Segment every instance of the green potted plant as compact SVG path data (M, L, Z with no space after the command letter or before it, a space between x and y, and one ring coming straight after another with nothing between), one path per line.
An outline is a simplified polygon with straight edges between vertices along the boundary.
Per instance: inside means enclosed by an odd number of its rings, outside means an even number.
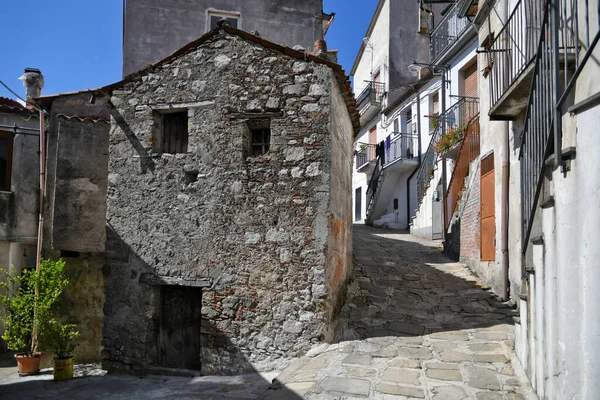
M51 351L55 354L54 363L54 380L66 380L73 378L73 358L72 353L76 346L72 341L79 336L79 332L75 330L76 325L72 324L62 324L52 317L51 319L47 320L41 330L40 341L40 347L46 351Z
M41 260L39 271L24 269L20 275L12 265L10 271L0 269L6 280L0 283L0 302L3 306L4 314L0 319L6 327L2 337L7 343L8 349L16 352L15 357L17 361L19 375L24 376L35 374L39 372L40 358L41 354L38 350L37 338L44 334L43 330L52 316L52 309L68 282L64 270L65 265L64 261Z

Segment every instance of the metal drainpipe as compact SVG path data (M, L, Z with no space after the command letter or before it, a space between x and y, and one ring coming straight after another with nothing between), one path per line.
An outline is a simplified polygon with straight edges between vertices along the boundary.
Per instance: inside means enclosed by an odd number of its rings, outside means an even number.
M502 165L501 176L501 182L502 186L501 193L501 252L502 278L502 292L501 294L502 300L507 301L509 296L509 272L508 227L509 219L508 215L509 209L508 203L509 189L509 123L506 121L502 123L502 137L500 147L501 167ZM505 2L503 19L505 24L509 14L509 6L508 1ZM507 65L509 65L508 53L505 54ZM509 45L506 42L505 46Z
M442 207L442 239L444 243L444 248L446 241L446 212L447 214L445 200L446 195L447 173L447 168L446 159L442 157L442 191L441 195ZM446 113L446 84L447 82L446 77L447 69L445 66L442 72L442 114ZM443 136L446 126L446 117L440 118L441 126L441 132Z
M36 267L36 273L39 277L40 270L42 247L43 215L44 202L45 182L45 128L44 111L40 106L39 113L39 118L40 120L39 124L40 168L40 179L39 200L40 198L39 209L38 235L37 242ZM34 325L33 338L33 345L32 352L37 351L37 336L38 334L37 325ZM36 299L39 294L39 285L36 285L35 292ZM33 311L37 314L37 308Z
M420 93L421 92L417 91L417 127L418 139L417 137L418 145L418 165L415 169L410 175L407 179L407 229L410 225L410 182L413 177L418 171L419 167L421 163L421 123L420 100Z

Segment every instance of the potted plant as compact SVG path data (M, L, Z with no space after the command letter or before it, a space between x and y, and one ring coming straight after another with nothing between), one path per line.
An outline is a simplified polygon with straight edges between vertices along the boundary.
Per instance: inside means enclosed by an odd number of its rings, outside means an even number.
M464 137L465 131L465 125L455 126L448 129L442 136L436 144L435 148L437 153L440 154L446 153L446 158L451 158L454 156L448 153L457 150L457 145L461 142Z
M39 271L24 269L19 275L13 265L10 271L0 270L5 276L6 282L0 282L0 301L4 309L4 316L0 319L5 325L5 331L2 337L7 343L8 349L16 352L15 357L17 359L19 375L24 376L35 374L39 372L40 358L41 354L38 350L37 338L44 334L43 330L48 326L48 322L52 315L52 309L68 282L64 270L65 265L64 261L42 260L39 267Z
M1 338L6 341L8 349L16 352L15 356L18 366L18 372L20 376L26 376L38 373L40 368L40 353L35 350L33 337L35 313L35 293L36 273L32 270L23 270L20 275L16 270L12 265L9 272L4 269L0 270L5 277L5 281L0 282L0 301L3 306L4 314L0 319L6 327Z
M55 354L54 363L54 380L66 380L73 378L73 358L72 353L76 346L72 341L79 336L79 332L75 330L76 325L72 324L61 324L53 318L47 320L41 330L40 341L40 347L46 351L51 351Z

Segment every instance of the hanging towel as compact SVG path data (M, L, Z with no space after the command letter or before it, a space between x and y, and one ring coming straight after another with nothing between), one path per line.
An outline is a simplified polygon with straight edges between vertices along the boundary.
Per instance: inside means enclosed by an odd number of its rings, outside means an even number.
M387 149L388 151L391 147L391 140L390 136L387 136L385 140L386 151Z

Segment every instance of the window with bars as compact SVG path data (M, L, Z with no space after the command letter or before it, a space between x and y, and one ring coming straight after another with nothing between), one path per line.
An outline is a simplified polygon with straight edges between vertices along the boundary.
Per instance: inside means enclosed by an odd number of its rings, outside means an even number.
M250 154L254 157L263 155L268 153L270 145L270 136L271 132L269 126L263 126L251 126L250 129L251 138L250 147Z
M161 138L158 150L163 153L177 154L178 153L187 153L188 149L188 112L186 110L178 112L162 114L162 127Z

